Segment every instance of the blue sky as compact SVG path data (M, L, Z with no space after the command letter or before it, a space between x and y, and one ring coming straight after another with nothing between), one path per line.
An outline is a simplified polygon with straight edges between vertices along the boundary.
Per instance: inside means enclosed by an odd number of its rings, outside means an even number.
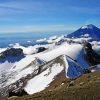
M64 31L75 30L80 27L87 24L93 24L99 27L100 27L100 0L0 0L0 32L37 32L41 32L60 31Z

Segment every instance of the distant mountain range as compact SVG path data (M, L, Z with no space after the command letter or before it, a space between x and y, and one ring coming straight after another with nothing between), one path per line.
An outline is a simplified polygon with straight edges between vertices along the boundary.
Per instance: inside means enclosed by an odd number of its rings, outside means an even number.
M67 35L67 37L71 38L72 37L77 37L78 38L86 34L87 34L94 39L98 39L96 40L100 39L100 29L95 26L95 25L90 24L88 25L83 26L74 32L72 33Z

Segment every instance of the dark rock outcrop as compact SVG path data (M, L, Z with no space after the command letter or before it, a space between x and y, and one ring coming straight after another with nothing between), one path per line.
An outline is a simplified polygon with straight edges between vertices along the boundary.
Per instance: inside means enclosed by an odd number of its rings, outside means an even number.
M44 47L40 47L39 46L38 51L37 53L42 52L48 49Z
M83 50L84 48L85 57L86 61L91 65L95 65L100 64L100 55L95 52L92 48L91 44L87 42L84 43L84 47Z
M12 48L10 48L5 51L1 53L0 54L0 58L3 58L10 57L23 55L23 50L19 48L18 49Z

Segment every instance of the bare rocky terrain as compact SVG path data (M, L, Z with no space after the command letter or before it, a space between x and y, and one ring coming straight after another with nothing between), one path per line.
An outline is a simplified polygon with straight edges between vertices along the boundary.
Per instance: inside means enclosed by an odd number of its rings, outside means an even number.
M100 71L98 71L96 72L83 75L78 78L73 80L72 79L68 79L65 77L65 73L63 70L63 72L59 74L56 78L50 85L50 86L41 92L31 95L27 95L20 97L14 96L9 98L9 100L100 100Z

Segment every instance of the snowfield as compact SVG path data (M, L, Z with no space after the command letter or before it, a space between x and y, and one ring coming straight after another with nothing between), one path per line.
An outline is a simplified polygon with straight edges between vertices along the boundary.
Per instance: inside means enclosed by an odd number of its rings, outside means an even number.
M59 56L63 55L64 56L63 59L65 63L65 66L61 65L59 64L61 63L56 63L51 66L53 67L50 67L45 70L41 73L37 74L36 76L29 80L24 88L25 91L29 94L33 94L39 92L43 90L47 87L48 87L51 82L53 81L56 76L64 70L64 66L65 67L66 73L66 77L71 78L76 77L82 74L82 72L80 68L76 69L77 65L79 68L80 64L83 68L88 68L89 66L89 64L84 60L84 56L83 47L81 44L76 43L72 43L64 42L60 45L57 45L54 43L58 42L64 38L63 36L59 37L52 37L48 39L50 40L42 39L36 41L38 42L47 41L53 44L39 45L31 46L27 47L21 46L21 45L17 43L14 45L12 45L12 47L17 48L21 48L23 51L25 55L25 57L18 61L13 62L13 63L6 61L2 63L0 63L0 74L2 74L2 72L6 73L5 75L7 79L3 84L1 81L0 86L0 87L4 86L4 87L13 83L14 83L23 77L28 76L26 75L32 74L35 70L39 69L40 64L41 65L46 65L44 64L53 60ZM95 51L100 53L100 45L95 42L94 44L93 42L93 48ZM88 41L88 40L92 38L77 38L72 40L76 42L81 42L84 40ZM47 48L47 50L43 52L39 53L36 53L38 47L43 47ZM1 52L7 49L8 48L3 48L5 49L0 49L0 53ZM96 70L95 68L93 71L100 69L100 68L99 64ZM71 39L69 39L67 37L66 41ZM73 62L73 60L77 61L77 63L75 62ZM0 77L2 79L3 81L3 77ZM70 57L71 57L71 59L67 58ZM78 63L79 65L76 64ZM73 70L74 68L74 72ZM10 74L10 78L9 76Z
M15 70L22 69L33 61L34 61L36 57L43 60L47 62L52 60L57 57L61 55L67 55L76 60L80 62L80 64L84 66L88 66L88 65L84 60L83 58L82 60L82 52L83 54L82 50L83 50L81 45L79 44L74 44L70 45L67 43L65 43L63 44L58 47L58 46L54 49L46 51L47 52L43 52L36 54L32 55L28 55L24 58L18 62L17 62L13 65L17 67L13 70Z
M82 59L83 48L82 50L82 45L78 44L74 44L70 45L67 43L65 43L51 50L45 51L47 52L43 52L36 54L32 55L28 55L24 58L18 62L17 61L9 71L14 72L14 71L18 73L13 77L13 80L12 78L8 79L7 83L6 84L6 85L10 85L10 84L15 82L20 79L20 78L32 73L33 71L34 73L35 68L39 68L38 67L38 66L36 67L36 65L30 65L31 62L35 61L35 58L39 58L39 59L44 61L47 62L51 61L52 60L61 55L67 55L76 60L82 65L86 67L88 67L88 65L86 61L84 61L83 57ZM48 73L48 69L39 75L38 75L28 82L26 88L25 86L25 91L30 94L32 94L40 91L46 88L53 80L56 75L60 73L63 69L63 67L58 64L59 65L56 65L52 66L51 73L48 77L44 76L44 74ZM66 65L66 66L66 72L68 68L69 67L71 66ZM33 85L31 88L32 83Z
M32 79L28 81L28 82L25 88L23 89L29 94L33 94L39 92L43 90L47 87L48 87L50 83L54 80L55 76L59 74L64 68L65 67L61 66L58 62L58 64L54 64L51 68L52 69L49 68L43 72ZM51 73L50 71L51 69Z

